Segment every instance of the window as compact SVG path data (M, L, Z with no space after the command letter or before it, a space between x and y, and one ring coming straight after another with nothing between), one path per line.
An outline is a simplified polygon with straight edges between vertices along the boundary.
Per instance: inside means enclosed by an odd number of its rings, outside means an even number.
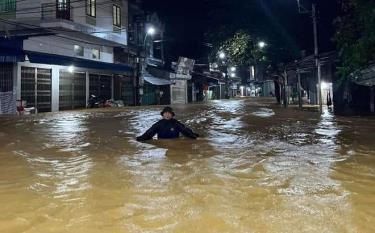
M100 59L100 50L96 49L92 49L92 58L95 59Z
M68 5L70 5L70 2L66 0L57 0L57 10L60 11L66 11L68 9Z
M0 0L0 12L15 12L16 10L16 6L17 0Z
M86 0L86 14L89 16L96 17L96 0Z
M84 48L82 46L78 45L74 45L74 52L75 56L79 56L83 57L84 55Z
M60 19L62 19L71 20L70 9L70 0L57 0L56 3L57 8L56 9L56 17Z
M121 8L119 6L115 5L113 5L113 25L119 27L121 27Z

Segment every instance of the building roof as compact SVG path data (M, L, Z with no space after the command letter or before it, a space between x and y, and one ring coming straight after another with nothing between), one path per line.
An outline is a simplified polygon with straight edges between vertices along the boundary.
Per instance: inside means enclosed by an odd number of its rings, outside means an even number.
M315 55L310 55L308 56L303 58L287 64L287 70L298 70L302 72L308 72L312 70L316 69L315 59ZM337 61L337 52L335 51L330 51L332 52L328 52L320 54L319 55L321 65L326 65L324 64L333 63L336 59Z

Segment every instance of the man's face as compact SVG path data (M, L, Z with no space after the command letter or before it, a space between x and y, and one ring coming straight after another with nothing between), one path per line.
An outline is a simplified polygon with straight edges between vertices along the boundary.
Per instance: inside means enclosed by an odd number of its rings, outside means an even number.
M169 120L173 118L173 117L172 113L168 112L164 112L163 115L163 119Z

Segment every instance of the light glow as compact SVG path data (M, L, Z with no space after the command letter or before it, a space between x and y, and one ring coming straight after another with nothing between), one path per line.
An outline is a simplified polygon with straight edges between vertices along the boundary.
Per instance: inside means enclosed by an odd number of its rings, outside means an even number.
M267 44L263 41L260 41L258 44L258 45L261 49L265 47L266 45Z
M328 89L329 88L329 84L325 82L321 82L321 88L324 89Z
M153 27L149 27L147 31L147 34L152 35L154 35L156 31L157 30Z
M73 73L75 68L74 67L73 65L72 65L68 67L68 71L71 73Z

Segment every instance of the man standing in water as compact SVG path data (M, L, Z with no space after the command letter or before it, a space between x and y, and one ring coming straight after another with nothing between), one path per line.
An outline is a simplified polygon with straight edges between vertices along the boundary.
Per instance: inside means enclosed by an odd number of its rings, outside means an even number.
M199 135L195 133L189 128L184 125L174 118L175 114L172 108L170 107L166 107L162 110L161 114L163 118L157 122L149 129L142 135L136 138L137 141L144 141L152 139L155 134L157 134L158 138L161 139L168 139L179 138L180 133L181 133L186 137L193 138L191 139L195 139L200 136Z

